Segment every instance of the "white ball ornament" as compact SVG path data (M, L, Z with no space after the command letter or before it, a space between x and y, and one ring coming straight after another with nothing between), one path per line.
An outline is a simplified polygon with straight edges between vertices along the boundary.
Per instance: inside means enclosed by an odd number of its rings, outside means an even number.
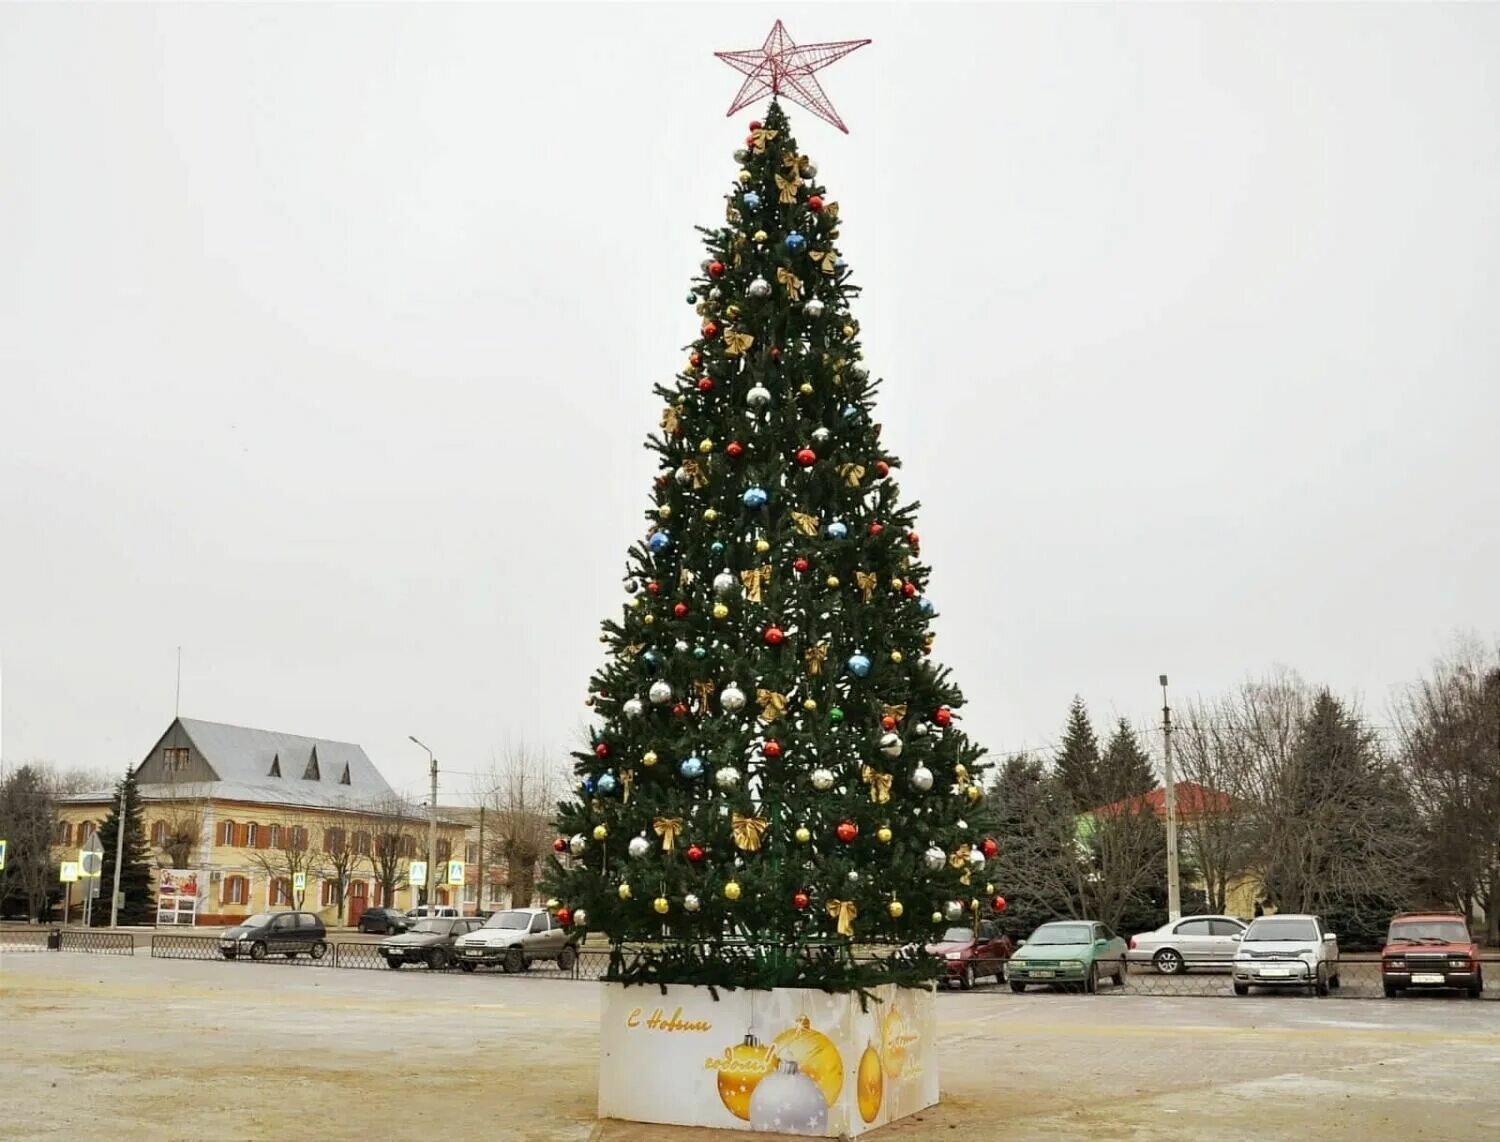
M735 684L731 682L720 694L720 702L723 709L729 712L737 712L743 709L747 701L747 695Z
M772 396L770 391L763 386L757 384L749 390L746 396L747 405L752 409L758 411L766 409L771 404Z
M712 581L712 587L714 592L718 597L723 598L730 596L737 588L738 582L733 574L726 570L717 574Z
M639 718L643 715L644 706L640 699L632 697L624 702L622 708L622 712L629 718Z
M818 427L812 434L812 439L815 444L822 445L827 443L831 438L831 433L829 429L825 427Z
M825 304L819 299L814 297L807 300L803 307L804 314L811 319L816 319L822 316L825 310Z
M769 296L771 292L771 285L765 278L757 277L750 282L746 288L747 297L761 299Z
M731 790L739 786L741 779L740 771L734 767L726 766L718 770L715 775L716 784L722 789Z
M586 910L582 909L578 909L573 912L573 924L580 927L587 925L588 917Z
M934 845L928 848L924 854L924 860L929 870L934 871L940 870L946 863L946 854L942 849Z
M627 847L630 857L639 859L645 857L650 849L650 843L648 839L642 836L635 836L630 841Z
M834 774L826 768L820 767L814 769L811 774L811 781L815 789L822 791L826 791L834 785Z
M683 904L685 911L690 912L695 912L699 910L701 903L699 897L695 894L689 893L684 897Z
M918 766L912 773L910 778L912 786L922 792L928 791L933 787L934 777L932 771L925 766Z
M904 746L900 736L893 732L882 733L879 743L880 752L885 757L891 759L899 758L903 751Z
M782 1059L778 1070L761 1078L754 1088L749 1101L749 1122L752 1131L823 1136L827 1135L829 1105L819 1084L799 1069L798 1063L790 1059Z
M972 868L978 869L983 867L986 859L981 849L976 846L970 850L969 861Z
M672 700L672 689L669 683L662 679L652 683L648 693L651 703L661 705Z
M947 920L951 922L956 921L962 918L964 911L964 906L960 901L950 900L945 907L945 915Z
M587 843L586 839L583 834L574 834L569 841L569 848L572 854L576 856L582 855L586 849Z

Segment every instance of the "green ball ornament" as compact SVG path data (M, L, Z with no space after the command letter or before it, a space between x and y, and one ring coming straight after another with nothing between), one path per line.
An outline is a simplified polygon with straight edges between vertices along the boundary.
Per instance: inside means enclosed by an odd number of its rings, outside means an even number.
M694 658L700 660L706 658L707 654L706 648L702 646L695 646L692 652Z
M844 713L841 708L835 706L830 709L829 714L829 719L832 724L840 724L844 719Z
M716 541L711 544L711 552L716 555L721 555L725 550L725 545L720 541Z

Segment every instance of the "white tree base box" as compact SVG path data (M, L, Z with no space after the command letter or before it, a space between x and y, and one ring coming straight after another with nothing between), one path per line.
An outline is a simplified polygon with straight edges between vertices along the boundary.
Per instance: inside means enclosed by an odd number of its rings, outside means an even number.
M830 1137L859 1135L938 1103L939 1094L935 1038L935 996L933 990L880 985L864 1011L856 994L830 994L817 989L719 990L717 1002L706 987L669 985L665 996L659 987L603 983L598 1114L602 1117L654 1123Z

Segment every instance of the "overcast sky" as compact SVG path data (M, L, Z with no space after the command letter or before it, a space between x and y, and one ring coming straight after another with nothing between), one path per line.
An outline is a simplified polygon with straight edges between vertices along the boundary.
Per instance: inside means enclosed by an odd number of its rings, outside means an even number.
M717 221L748 113L724 119L739 78L709 53L758 45L778 13L796 40L875 39L820 76L853 133L847 138L791 107L795 132L843 209L842 246L865 293L857 306L888 444L903 459L941 612L937 650L968 694L970 731L996 751L1053 742L1075 691L1103 716L1155 719L1163 670L1179 698L1214 693L1280 662L1362 699L1373 715L1460 630L1500 634L1500 6L762 7L6 7L0 8L0 628L5 760L116 768L140 759L170 718L179 643L184 715L361 742L395 786L421 791L427 740L448 770L475 770L508 736L563 750L581 722L600 620L620 608L624 550L640 533L655 461L640 447L695 324L683 287L702 255L692 225Z

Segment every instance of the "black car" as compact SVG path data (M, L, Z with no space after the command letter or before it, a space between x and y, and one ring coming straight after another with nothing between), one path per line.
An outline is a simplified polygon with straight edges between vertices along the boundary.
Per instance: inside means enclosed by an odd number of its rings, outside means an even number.
M396 908L376 907L367 909L361 916L357 924L357 930L363 933L398 934L407 930L410 926L410 921L404 912Z
M262 960L268 955L285 955L289 960L304 952L316 961L322 959L328 951L325 926L316 914L308 912L282 912L253 914L241 924L226 930L220 937L219 948L224 958L229 959L244 955L253 960Z
M453 962L453 948L455 939L480 927L483 921L472 917L456 918L429 918L419 920L410 931L387 938L378 947L389 968L398 969L405 963L425 963L431 970L441 970Z

